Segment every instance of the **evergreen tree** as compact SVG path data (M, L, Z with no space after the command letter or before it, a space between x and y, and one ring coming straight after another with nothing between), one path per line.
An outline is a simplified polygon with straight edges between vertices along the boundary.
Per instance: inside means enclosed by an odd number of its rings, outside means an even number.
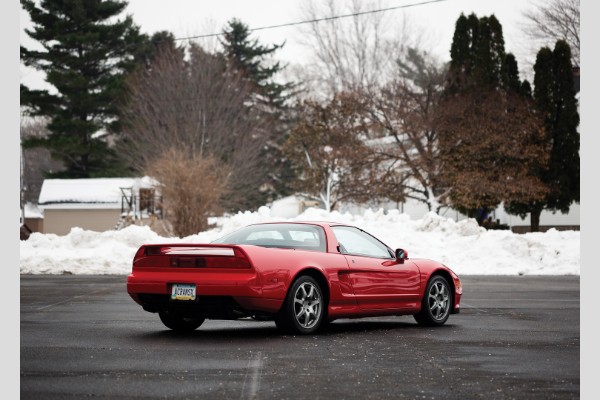
M470 22L464 14L461 14L457 20L450 52L451 58L450 65L450 69L455 72L460 71L458 72L466 73L470 72L471 49L472 43L471 38L473 34Z
M554 106L554 123L550 131L552 136L552 150L550 170L553 190L548 198L548 208L566 213L573 201L580 202L580 159L579 155L580 139L578 129L580 118L577 109L577 101L575 94L570 48L566 41L560 40L555 44L553 62L555 81Z
M440 156L443 165L442 176L447 186L452 189L450 196L454 207L482 223L486 215L504 201L541 199L548 189L534 172L546 162L542 140L543 133L542 124L533 109L529 82L521 82L515 57L505 52L502 26L495 16L478 18L474 13L466 17L462 15L458 18L451 50L451 59L447 81L439 114L439 140Z
M522 84L520 80L517 62L513 54L510 53L506 55L503 68L505 72L505 85L508 90L512 90L518 93L522 92Z
M21 104L30 116L44 116L49 118L49 136L42 138L34 138L23 142L24 147L43 147L48 149L54 159L61 160L65 170L47 175L52 177L79 178L116 175L126 173L126 169L106 140L106 134L118 131L117 99L121 96L123 75L136 64L139 49L147 42L147 38L140 34L129 15L121 20L116 19L126 7L126 2L110 0L21 0L21 5L30 15L34 27L25 31L29 36L40 43L44 49L40 51L21 48L21 61L26 65L44 72L48 83L56 89L56 94L43 90L33 90L21 84Z
M538 231L541 212L545 209L566 213L573 202L579 202L580 194L579 144L580 140L578 131L579 117L573 79L570 49L566 41L558 40L553 51L549 48L545 47L538 52L534 69L534 95L536 107L539 113L544 116L544 123L547 134L546 140L550 155L550 162L548 168L541 169L538 173L540 177L550 188L548 195L541 201L531 202L515 202L507 204L507 211L524 217L530 212L531 224L531 231Z
M268 172L268 178L263 185L262 194L256 200L257 206L281 196L289 195L293 190L289 183L294 179L295 175L289 161L282 151L282 146L288 138L293 121L294 111L289 103L291 99L296 93L296 84L292 82L280 83L276 80L277 75L285 68L280 62L275 62L271 59L277 51L283 47L284 43L267 46L259 43L257 39L252 39L247 25L237 19L231 19L223 31L224 38L221 42L224 49L224 53L231 67L236 71L241 74L251 87L253 106L259 110L259 115L267 121L265 125L269 130L268 134L270 138L264 151L265 166Z
M255 86L256 93L261 96L261 101L277 109L282 108L290 97L295 86L293 83L280 84L275 81L275 76L285 68L278 61L268 65L269 57L273 56L275 52L283 47L284 43L267 46L259 44L257 39L251 39L248 26L239 20L234 18L229 22L223 33L224 38L221 42L226 56L231 63L234 69L243 74L245 78Z
M463 92L469 90L480 90L484 88L497 87L505 82L505 55L502 27L495 16L478 18L475 14L471 14L468 18L461 14L456 23L454 36L450 51L451 57L449 68L449 75L450 81L446 91L450 93Z
M473 38L475 51L474 58L474 67L475 79L478 84L488 87L497 87L503 83L503 67L505 60L504 40L501 25L497 19L493 16L480 18L477 35Z
M137 61L136 63L138 67L143 66L147 68L151 67L152 62L160 50L171 51L175 54L176 53L183 58L186 49L182 46L177 46L173 33L166 31L157 31L153 35L138 46L136 50L135 57Z

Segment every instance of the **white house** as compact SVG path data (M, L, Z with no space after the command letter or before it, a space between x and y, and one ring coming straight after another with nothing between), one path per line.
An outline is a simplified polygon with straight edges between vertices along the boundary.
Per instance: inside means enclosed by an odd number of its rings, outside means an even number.
M420 219L429 211L427 207L424 203L410 199L403 203L383 202L375 204L361 205L344 203L340 205L340 212L361 213L366 208L382 209L386 211L393 209L397 209L402 213L409 215L413 219ZM540 218L540 231L545 231L551 228L559 230L580 230L580 204L573 203L570 208L569 212L565 214L558 212L554 213L546 210L542 211ZM528 214L525 219L515 215L508 214L502 204L491 212L491 216L494 221L499 220L501 224L506 224L513 231L519 233L530 232L530 218ZM468 218L468 217L454 209L448 207L440 209L440 215L458 221Z

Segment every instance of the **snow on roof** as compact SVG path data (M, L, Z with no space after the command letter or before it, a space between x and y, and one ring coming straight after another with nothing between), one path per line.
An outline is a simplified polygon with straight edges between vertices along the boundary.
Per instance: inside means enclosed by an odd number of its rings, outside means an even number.
M33 204L34 203L27 202L24 207L24 217L27 218L44 218L43 212L39 209L37 205Z
M147 177L139 178L128 177L126 178L98 178L76 179L48 179L44 180L40 193L38 203L41 207L60 204L95 204L120 205L121 200L123 193L120 188L137 190L141 187L153 187L157 182L151 178Z

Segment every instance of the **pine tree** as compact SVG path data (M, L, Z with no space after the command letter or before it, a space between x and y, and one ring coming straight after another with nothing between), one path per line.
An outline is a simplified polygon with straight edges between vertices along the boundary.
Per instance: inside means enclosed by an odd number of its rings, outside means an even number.
M151 66L153 60L161 50L168 51L179 54L183 57L186 49L182 46L178 46L172 33L168 31L157 31L149 38L137 46L135 55L137 67L145 66L147 68Z
M56 89L56 94L43 90L33 90L21 84L21 104L29 115L48 117L50 134L46 137L23 141L23 147L43 147L48 149L54 159L61 160L65 170L47 175L51 177L80 178L122 174L126 172L125 165L119 162L116 152L108 144L105 134L118 130L117 100L122 93L123 75L135 65L139 50L147 41L146 36L141 35L129 16L116 20L126 7L126 2L107 0L43 0L39 2L31 0L21 0L21 5L30 15L34 27L25 31L29 36L40 43L44 49L40 51L21 48L21 61L26 65L44 72L48 83Z
M294 113L289 101L296 93L296 84L292 82L280 83L276 80L278 74L282 73L284 66L279 62L274 62L272 58L276 52L282 48L284 44L262 45L257 40L250 37L250 31L247 25L236 19L231 19L223 31L224 38L221 42L224 49L224 53L231 67L240 74L250 84L253 95L252 102L254 107L258 109L261 117L267 121L270 139L264 152L265 165L268 166L268 178L263 186L263 196L257 198L257 204L261 204L276 197L286 196L292 192L290 182L294 179L295 175L289 161L282 152L283 143L287 140L291 127Z
M257 39L250 39L250 31L247 25L237 19L232 19L222 33L225 39L221 41L226 56L236 70L243 74L245 78L255 86L257 94L261 96L262 102L278 109L282 108L290 97L295 86L293 83L280 84L274 80L277 74L283 70L284 66L279 62L275 62L267 66L268 59L277 51L283 47L284 43L267 46L259 44Z
M545 209L566 213L573 202L579 202L580 196L579 144L580 140L578 131L579 119L573 79L570 49L565 41L560 40L556 42L554 51L546 47L539 50L534 67L534 96L536 107L539 113L544 116L544 123L547 134L546 138L550 161L548 168L540 169L537 173L550 189L549 193L543 200L534 202L512 202L507 205L507 211L524 217L530 212L531 224L531 231L538 231L541 212Z

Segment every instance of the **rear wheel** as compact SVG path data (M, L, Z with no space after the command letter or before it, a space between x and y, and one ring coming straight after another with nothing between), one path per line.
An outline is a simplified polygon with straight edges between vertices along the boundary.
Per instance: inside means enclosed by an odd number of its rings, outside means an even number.
M421 311L413 316L420 325L429 326L439 326L444 324L447 320L449 316L452 304L451 289L446 279L440 275L436 275L431 278L427 285L422 302Z
M181 332L188 332L193 331L199 327L204 322L205 318L201 317L185 317L181 315L171 311L160 311L159 316L163 324L167 327L173 330Z
M277 327L285 331L301 334L310 334L316 332L323 323L325 312L325 303L322 289L317 281L313 278L306 275L302 275L294 282L287 295L281 310L275 319Z

